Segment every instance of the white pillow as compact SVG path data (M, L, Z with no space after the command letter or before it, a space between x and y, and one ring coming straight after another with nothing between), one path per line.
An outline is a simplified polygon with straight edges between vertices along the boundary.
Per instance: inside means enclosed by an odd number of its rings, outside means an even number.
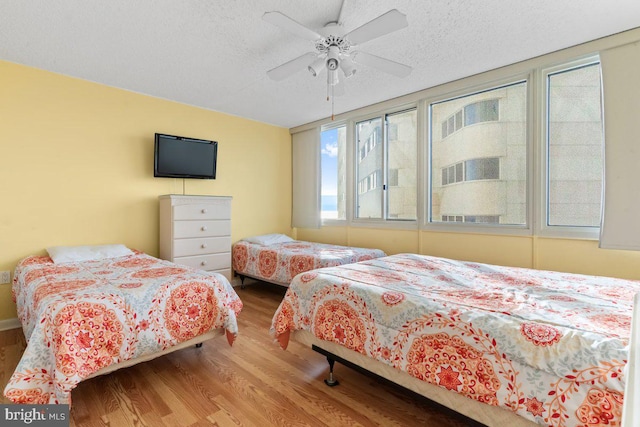
M270 245L278 243L284 243L289 242L295 240L290 237L283 234L268 234L264 235L248 237L241 240L243 240L252 243L263 245Z
M55 264L63 263L105 259L119 257L133 254L133 251L121 244L114 244L112 245L73 246L58 246L50 247L46 249L50 257Z

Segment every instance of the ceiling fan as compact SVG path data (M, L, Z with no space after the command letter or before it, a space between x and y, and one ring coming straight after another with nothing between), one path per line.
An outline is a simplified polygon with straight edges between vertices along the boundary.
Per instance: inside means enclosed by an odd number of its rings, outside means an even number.
M362 51L353 49L364 43L408 26L406 16L395 8L353 30L345 33L342 27L342 10L344 6L343 1L338 21L327 23L323 29L317 32L304 26L296 21L277 11L265 13L262 19L299 37L306 39L315 43L315 51L306 53L296 58L268 71L267 75L272 79L277 81L282 80L305 68L315 77L319 75L323 70L327 69L327 100L334 95L341 95L344 91L339 69L345 78L353 76L358 69L358 65L365 65L399 77L406 77L411 73L412 67Z

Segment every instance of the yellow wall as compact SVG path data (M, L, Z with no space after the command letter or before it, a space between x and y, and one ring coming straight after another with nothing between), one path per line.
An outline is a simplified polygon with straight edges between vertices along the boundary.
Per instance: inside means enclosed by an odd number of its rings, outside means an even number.
M593 240L577 240L521 236L487 235L483 234L435 232L411 230L388 230L348 227L324 227L320 229L295 229L297 239L344 245L381 248L389 255L407 252L478 262L511 266L640 280L640 252L598 249L598 242Z
M46 246L120 243L158 256L158 195L172 193L232 196L232 241L248 235L272 232L291 233L291 138L287 129L146 96L7 62L0 62L0 270L13 270L19 259L31 254L44 254ZM217 180L185 180L153 177L153 137L155 132L219 141ZM13 318L17 315L10 294L10 285L0 285L0 320Z

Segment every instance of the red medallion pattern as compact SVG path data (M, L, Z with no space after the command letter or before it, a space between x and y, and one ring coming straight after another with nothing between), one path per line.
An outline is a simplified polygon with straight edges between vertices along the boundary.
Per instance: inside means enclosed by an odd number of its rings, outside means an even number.
M269 278L273 275L276 270L277 266L277 254L275 251L267 250L260 253L258 263L260 275L263 277Z
M382 294L382 300L385 304L389 306L393 306L398 304L402 302L405 298L405 294L398 292L393 292L387 291Z
M304 272L314 269L314 259L312 256L302 255L296 255L291 258L290 265L290 276L294 277L298 274Z
M366 340L366 333L364 324L355 310L349 306L346 302L338 300L325 301L317 310L314 320L315 327L314 332L317 337L324 340L335 342L360 353L364 353L364 348Z
M522 323L520 328L522 335L536 346L550 346L558 342L562 336L561 332L558 329L551 326L538 323L528 322L530 323Z
M66 376L78 375L85 377L118 360L125 338L122 324L119 320L115 310L107 308L104 304L83 302L75 304L68 304L58 312L52 323L53 328L52 343L55 349L56 368Z
M233 267L234 271L240 272L244 271L247 265L248 259L248 251L246 246L240 245L233 251L232 255Z
M164 313L164 319L167 330L170 332L171 336L179 342L185 341L207 332L212 328L214 321L218 315L218 302L213 291L206 283L194 282L190 282L181 285L177 288L173 290L169 296Z
M456 391L473 399L493 405L499 405L496 394L500 386L500 381L496 376L491 362L484 358L482 353L464 342L460 337L447 335L445 332L432 335L424 335L413 340L407 354L407 362L406 369L409 374L415 377Z

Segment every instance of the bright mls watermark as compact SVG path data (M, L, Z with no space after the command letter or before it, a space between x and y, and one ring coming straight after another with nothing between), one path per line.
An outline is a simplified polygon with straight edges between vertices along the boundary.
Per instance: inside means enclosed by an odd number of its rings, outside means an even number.
M69 427L70 423L69 418L69 405L58 405L54 404L42 405L38 405L0 404L0 425L4 427L24 426L37 427Z

